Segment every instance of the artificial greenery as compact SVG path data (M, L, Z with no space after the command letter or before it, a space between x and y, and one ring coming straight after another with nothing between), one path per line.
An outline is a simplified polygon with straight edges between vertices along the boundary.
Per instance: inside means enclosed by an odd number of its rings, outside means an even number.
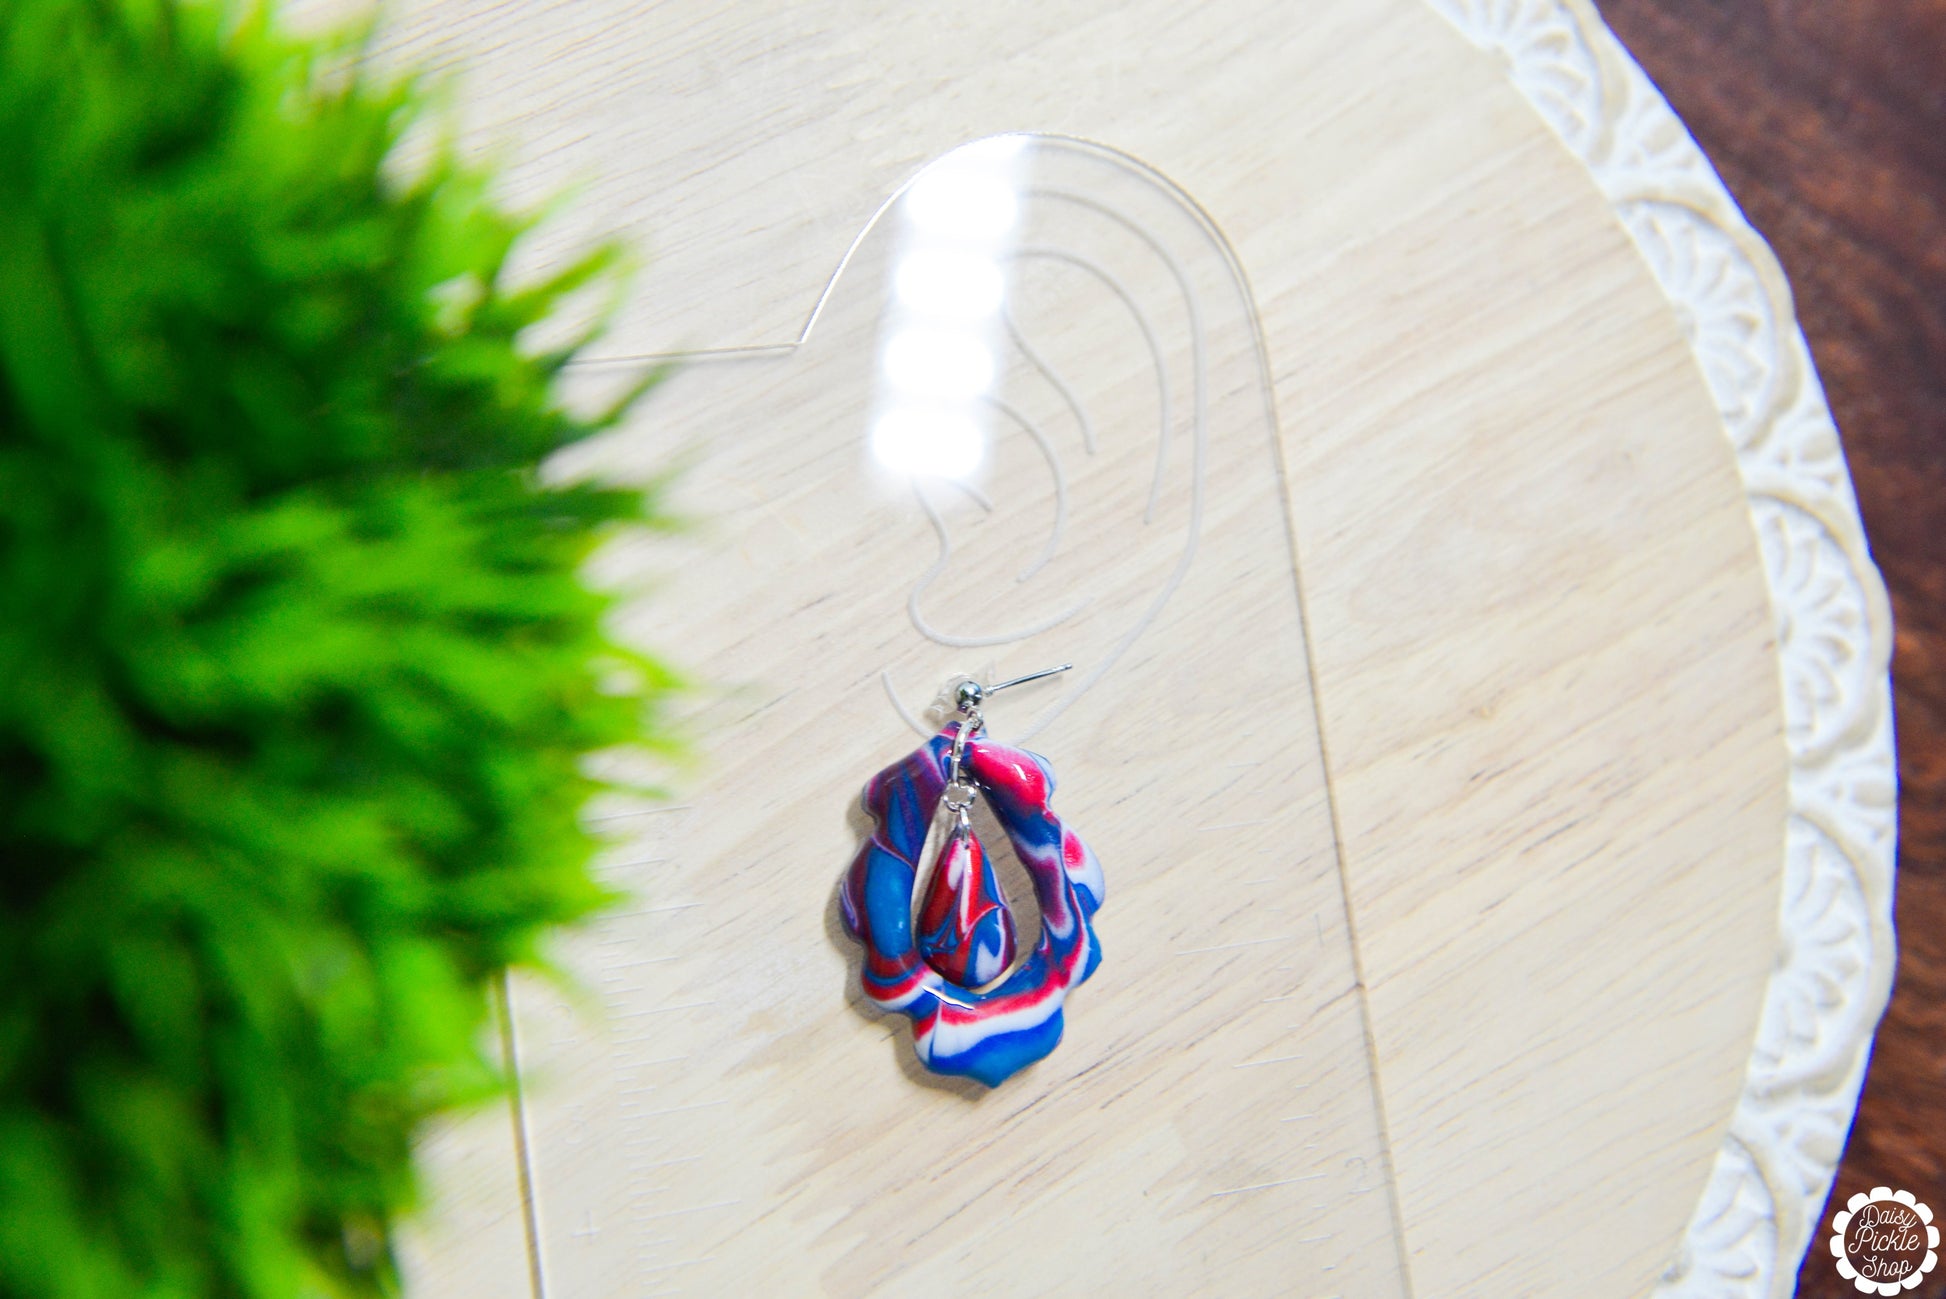
M613 273L607 249L534 286L508 284L508 250L525 229L447 149L404 180L386 160L425 107L417 89L372 79L346 43L293 40L257 11L164 0L0 0L0 1008L0 1295L28 1297L370 1294L394 1289L390 1229L413 1201L410 1143L426 1118L492 1089L484 990L501 966L533 957L538 935L603 903L577 823L584 752L642 736L645 702L596 688L603 602L573 576L603 525L652 512L641 496L587 485L539 491L536 460L617 417L568 414L556 383L574 347L534 357L521 343L563 296Z

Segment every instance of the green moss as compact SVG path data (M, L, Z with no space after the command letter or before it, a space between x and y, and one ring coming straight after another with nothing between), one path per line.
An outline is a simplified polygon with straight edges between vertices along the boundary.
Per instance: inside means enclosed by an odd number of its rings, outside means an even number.
M573 576L603 525L648 513L641 496L587 486L537 491L532 466L551 449L614 421L567 414L555 388L570 351L530 358L515 343L567 291L612 271L613 251L600 249L545 286L509 289L501 271L524 226L487 199L483 179L445 158L412 183L389 180L383 162L422 107L417 92L347 72L347 49L285 39L256 14L154 0L0 0L0 988L0 1293L22 1297L361 1294L390 1289L389 1227L413 1199L410 1141L426 1119L497 1085L480 1045L493 972L531 956L541 933L603 904L575 817L589 790L580 755L643 735L644 702L595 688L604 603Z

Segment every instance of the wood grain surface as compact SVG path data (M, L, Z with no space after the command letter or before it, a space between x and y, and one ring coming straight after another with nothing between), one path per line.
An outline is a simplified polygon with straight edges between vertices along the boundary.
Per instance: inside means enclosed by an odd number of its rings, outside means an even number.
M398 8L406 52L475 69L464 103L475 131L509 146L516 189L532 199L582 179L581 219L638 238L657 255L612 344L622 355L761 347L685 370L605 455L609 472L648 472L687 441L717 526L682 586L654 553L620 554L607 575L655 591L623 628L690 647L713 680L710 766L684 792L701 812L616 856L648 900L610 932L637 966L622 1019L521 990L513 1007L533 1103L440 1156L464 1185L530 1156L439 1227L425 1294L519 1294L519 1201L561 1298L622 1292L645 1276L770 1283L721 1293L869 1293L932 1277L947 1291L1093 1294L1119 1269L1136 1293L1287 1293L1300 1278L1365 1297L1397 1284L1389 1198L1415 1294L1639 1295L1662 1270L1699 1193L1740 1085L1774 943L1786 768L1775 643L1746 504L1718 416L1676 319L1595 183L1487 57L1416 0L1034 6L508 4L431 0ZM1040 742L1064 766L1064 806L1100 833L1111 872L1103 939L1120 974L1099 976L1042 1094L973 1100L896 1069L898 1026L844 1006L846 948L814 925L855 835L836 809L902 742L876 677L891 662L905 687L963 664L911 639L903 596L931 544L911 513L858 496L860 382L871 374L869 303L857 299L806 335L817 296L877 208L929 160L970 139L1020 129L1107 142L1182 187L1225 237L1255 296L1276 429L1213 465L1211 541L1171 622ZM1200 827L1270 851L1284 894L1315 887L1334 839L1357 946L1320 901L1305 1005L1260 986L1283 970L1223 955L1231 980L1177 976L1168 958L1278 951L1273 907L1225 903L1205 876L1242 865L1181 837ZM1378 1191L1355 1104L1366 1047L1338 1031L1362 999L1396 1195L1370 1195L1312 1237L1312 1185ZM1217 793L1196 784L1227 747L1266 748L1251 718L1272 729L1281 787L1229 798L1280 824L1212 823ZM941 1133L968 1159L984 1207L968 1218L926 1169ZM1325 751L1310 763L1292 579L1300 578ZM1105 400L1133 401L1133 373L1085 359L1093 328L1073 317L1075 357ZM1314 1121L1305 1088L1344 1110L1286 1153L1254 1134L1269 1121ZM1071 576L1127 605L1099 576L1122 559L1111 542ZM1257 1070L1318 1050L1320 1076ZM1061 1222L1064 1235L1004 1236L1010 1220ZM1318 820L1325 778L1335 798L1335 836ZM690 938L659 936L660 913L680 915ZM1215 389L1248 400L1258 371ZM724 961L764 933L761 960ZM1157 1018L1147 992L1183 1002Z
M1669 99L1789 272L1804 328L1840 427L1873 552L1890 591L1897 628L1893 673L1901 790L1896 913L1900 959L1892 1002L1878 1034L1858 1114L1825 1218L1851 1194L1882 1184L1908 1189L1938 1209L1946 1208L1946 4L1936 0L1602 0L1603 15ZM1800 1272L1800 1294L1826 1299L1854 1294L1815 1241ZM1922 1294L1946 1296L1946 1276L1936 1276Z

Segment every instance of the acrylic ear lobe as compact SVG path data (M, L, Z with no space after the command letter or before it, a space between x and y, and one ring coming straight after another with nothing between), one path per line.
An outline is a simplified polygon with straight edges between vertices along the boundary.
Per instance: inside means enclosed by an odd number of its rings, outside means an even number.
M941 845L934 864L919 917L918 948L927 964L950 982L971 990L991 983L1012 966L1017 950L1017 924L1001 889L997 873L969 822L963 816Z

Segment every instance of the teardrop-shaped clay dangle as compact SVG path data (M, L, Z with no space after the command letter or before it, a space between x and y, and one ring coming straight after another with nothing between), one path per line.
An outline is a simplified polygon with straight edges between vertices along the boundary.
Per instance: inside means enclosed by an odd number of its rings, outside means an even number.
M939 851L919 916L918 947L924 960L943 977L967 989L979 988L994 981L1014 963L1017 940L1016 925L995 872L963 808Z

